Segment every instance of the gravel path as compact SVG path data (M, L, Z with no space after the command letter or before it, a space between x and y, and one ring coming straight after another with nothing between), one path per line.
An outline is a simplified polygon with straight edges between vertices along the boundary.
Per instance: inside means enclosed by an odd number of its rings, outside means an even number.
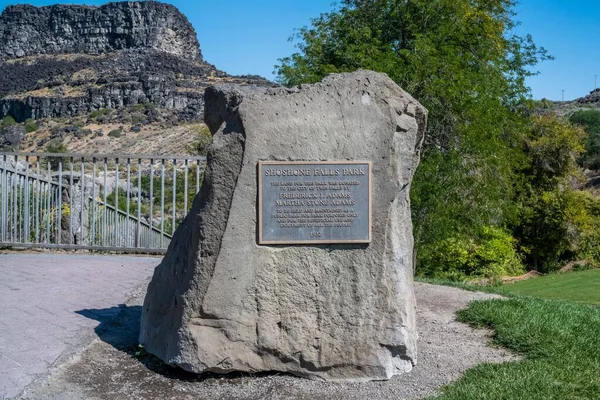
M98 339L68 362L58 367L45 379L34 384L22 395L22 399L108 399L307 399L324 398L332 400L353 399L414 399L436 394L441 386L459 378L466 369L483 362L501 362L515 360L515 356L505 350L488 346L490 331L476 330L454 320L456 311L466 307L469 301L496 297L488 294L468 292L459 289L418 283L415 288L418 303L417 320L419 332L419 355L418 364L411 373L384 382L354 383L332 383L312 381L281 374L219 376L199 377L166 367L147 354L140 353L136 346L144 285L133 297L115 320L97 328Z

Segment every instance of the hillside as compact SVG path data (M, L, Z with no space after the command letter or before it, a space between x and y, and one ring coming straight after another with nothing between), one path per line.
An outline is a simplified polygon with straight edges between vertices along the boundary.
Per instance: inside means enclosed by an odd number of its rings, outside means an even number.
M591 91L588 95L568 101L552 101L545 99L537 101L538 112L545 112L550 111L562 116L569 116L575 112L580 110L595 109L600 109L600 88Z
M5 149L41 150L49 146L63 146L72 151L129 152L144 150L165 152L166 148L157 144L164 141L170 152L184 152L195 139L203 116L203 92L207 86L220 82L272 85L269 81L257 76L231 76L204 61L195 31L185 16L173 6L157 2L114 2L99 7L64 5L37 7L26 5L8 6L0 16L0 119L8 117L8 126L14 120L23 126L13 126L9 132L0 131L0 145ZM120 131L120 137L109 137L107 133Z

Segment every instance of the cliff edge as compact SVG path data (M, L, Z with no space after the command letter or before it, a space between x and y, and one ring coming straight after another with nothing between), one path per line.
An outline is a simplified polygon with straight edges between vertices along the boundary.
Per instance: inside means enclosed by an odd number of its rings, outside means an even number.
M132 49L151 49L194 60L201 60L202 56L195 31L186 17L174 6L158 2L114 2L99 7L68 5L56 5L41 7L26 5L8 6L0 16L0 57L8 58L50 54L70 53L101 54L117 50Z

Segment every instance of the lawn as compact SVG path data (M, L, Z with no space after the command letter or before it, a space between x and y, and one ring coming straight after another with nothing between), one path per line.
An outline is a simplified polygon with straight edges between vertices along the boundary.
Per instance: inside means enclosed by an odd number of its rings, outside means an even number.
M566 301L518 297L505 300L493 300L473 302L464 310L459 313L459 319L478 327L487 327L495 330L494 342L515 351L524 357L522 361L499 364L482 364L467 371L463 378L447 386L438 400L494 399L536 400L600 399L600 308Z
M511 297L505 300L492 300L472 302L466 309L459 312L458 319L477 327L486 327L494 330L494 342L523 356L522 361L499 364L482 364L467 371L461 379L445 387L442 395L435 400L496 399L533 400L600 399L600 306L600 271L593 270L546 276L496 288L488 287L486 291L496 291Z
M502 287L503 291L510 293L520 294L550 299L559 299L596 305L600 305L600 270L587 270L589 271L574 272L563 274L554 274L527 280L507 285Z

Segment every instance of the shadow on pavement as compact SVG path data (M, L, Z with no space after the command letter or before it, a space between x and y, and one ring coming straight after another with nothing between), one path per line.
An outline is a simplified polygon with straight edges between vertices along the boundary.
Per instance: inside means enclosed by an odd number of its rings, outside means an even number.
M119 304L118 306L102 309L84 309L75 312L85 317L98 321L100 324L94 329L99 339L143 364L152 371L168 378L189 381L198 379L198 375L187 372L177 368L170 367L154 356L146 352L138 342L142 307L140 306L128 306L124 304Z
M176 367L171 367L155 356L145 351L143 347L138 343L142 306L120 305L104 309L84 309L75 312L89 319L97 320L100 324L94 329L99 339L110 345L115 349L126 354L150 370L167 378L190 382L198 382L215 379L226 380L232 382L253 377L276 375L281 375L281 373L273 372L250 374L233 372L226 375L213 373L205 373L199 374L188 372Z

